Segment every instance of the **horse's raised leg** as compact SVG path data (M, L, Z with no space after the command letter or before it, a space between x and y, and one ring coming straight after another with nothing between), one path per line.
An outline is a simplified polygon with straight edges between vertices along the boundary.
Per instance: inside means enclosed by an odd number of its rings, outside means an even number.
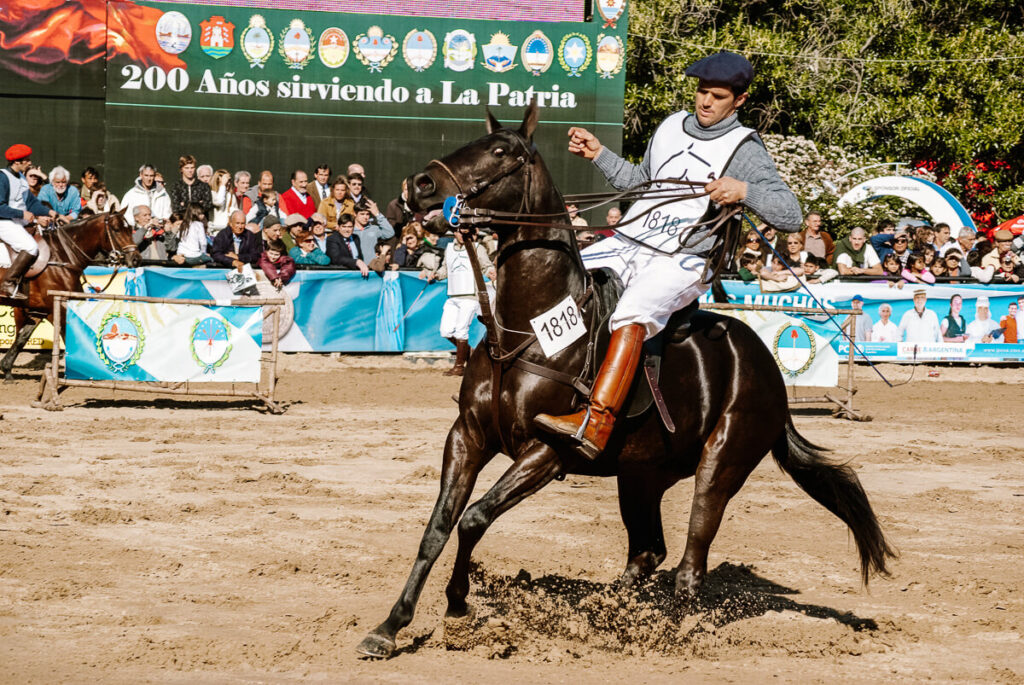
M390 656L396 648L395 638L398 632L412 621L416 604L430 570L443 549L455 524L465 507L481 469L496 453L487 447L480 434L470 429L464 416L460 416L449 433L445 448L440 492L422 538L417 557L406 585L387 618L359 644L356 651L365 656L383 658Z
M447 616L464 616L467 610L466 598L469 590L469 570L472 551L490 525L502 514L547 484L561 472L561 463L555 451L545 444L534 441L487 492L483 497L468 508L459 523L458 551L451 578L446 589L448 601Z
M764 442L761 429L753 429L732 417L724 415L706 443L695 476L695 485L686 546L683 558L676 572L675 587L676 596L688 603L695 599L706 574L708 551L721 523L726 506L770 448Z
M663 494L679 479L663 473L650 470L625 470L618 475L618 486L620 513L628 535L627 565L619 581L620 587L629 587L639 580L648 576L663 562L667 554L662 526L661 505Z
M15 338L9 350L0 361L0 369L3 373L5 382L13 381L13 366L18 355L23 350L42 318L41 316L34 316L19 309L14 309L14 315L16 331Z

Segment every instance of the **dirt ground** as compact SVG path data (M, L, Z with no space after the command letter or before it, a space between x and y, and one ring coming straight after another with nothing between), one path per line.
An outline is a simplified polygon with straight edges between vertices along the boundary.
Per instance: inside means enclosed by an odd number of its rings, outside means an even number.
M842 524L808 497L767 458L733 501L711 553L707 592L692 612L679 611L667 595L672 577L663 571L636 594L620 595L609 586L624 566L625 540L612 479L571 477L548 487L499 520L477 549L473 592L474 620L444 627L444 587L455 546L446 548L423 593L415 621L400 635L398 656L385 662L361 661L353 649L386 615L405 580L436 492L442 445L457 408L450 398L459 383L433 366L392 357L285 356L279 391L289 410L281 417L255 412L247 402L183 401L104 391L69 390L62 414L32 409L38 374L23 354L15 382L0 389L0 682L101 682L607 682L737 682L1024 681L1024 531L1024 431L1019 417L1024 369L918 368L911 383L890 389L861 367L856 405L875 417L872 423L843 422L811 408L796 412L798 430L855 465L890 540L900 552L891 577L861 588L854 547ZM684 481L667 495L664 512L670 570L682 556L692 485ZM508 462L497 459L483 472L477 494L493 483ZM882 368L894 380L907 380L909 367Z

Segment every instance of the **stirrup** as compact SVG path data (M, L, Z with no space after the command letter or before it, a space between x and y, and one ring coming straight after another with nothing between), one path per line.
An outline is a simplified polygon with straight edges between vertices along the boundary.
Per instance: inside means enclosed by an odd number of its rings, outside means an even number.
M582 443L586 429L590 422L592 409L590 404L588 402L584 418L577 432L571 437L581 443Z

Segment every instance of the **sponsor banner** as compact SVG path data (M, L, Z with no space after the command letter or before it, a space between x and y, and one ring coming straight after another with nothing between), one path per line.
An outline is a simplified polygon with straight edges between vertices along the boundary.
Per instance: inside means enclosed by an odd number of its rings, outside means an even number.
M1021 330L1021 344L1007 338L998 327L1024 294L1024 287L1006 287L972 284L892 287L886 282L832 282L827 284L811 286L810 290L827 308L852 309L854 296L861 296L865 320L860 326L865 331L876 329L872 338L864 336L857 341L858 359L905 362L924 361L998 362L1016 362L1024 359L1021 350L1024 345L1024 315L1019 318L1015 330ZM901 324L914 308L913 293L922 288L926 294L925 308L933 313L939 326L956 307L965 324L969 325L978 320L977 298L986 298L988 302L988 318L993 321L992 339L966 340L918 339ZM724 286L731 302L736 303L816 308L815 302L805 290L782 293L762 293L757 285L725 280ZM826 326L834 349L845 359L850 346L825 315L793 315L797 318ZM890 334L884 342L878 339L883 318L879 310L887 304ZM711 302L710 292L701 300ZM835 319L843 324L845 315Z
M718 312L741 320L753 329L771 352L787 385L796 386L833 387L837 384L839 356L831 344L833 333L825 326L783 313L756 311L727 310Z
M262 346L263 314L261 307L204 306L103 300L99 301L76 301L67 304L66 335L66 378L99 380L190 382L259 382Z

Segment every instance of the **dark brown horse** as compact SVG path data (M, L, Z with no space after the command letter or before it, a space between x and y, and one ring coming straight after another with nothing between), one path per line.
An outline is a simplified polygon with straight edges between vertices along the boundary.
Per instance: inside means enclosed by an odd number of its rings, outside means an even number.
M141 263L140 255L132 239L132 230L125 219L122 212L98 214L69 224L43 234L50 251L49 265L38 275L24 279L22 288L29 287L29 300L15 303L0 299L0 305L14 306L16 332L14 343L0 362L0 368L6 380L10 380L15 359L27 343L36 327L44 318L52 321L53 299L49 293L53 291L83 292L82 278L86 268L100 252L107 253L112 263L133 267ZM6 270L0 269L0 279Z
M459 393L460 412L446 440L439 493L409 578L388 618L366 637L356 649L366 657L387 657L395 651L397 632L409 624L428 573L458 523L458 552L446 591L449 617L466 615L471 556L475 545L496 518L564 473L617 476L621 515L628 534L628 553L622 583L627 586L652 573L666 557L660 507L664 492L684 477L696 476L686 549L676 573L676 595L684 602L694 598L704 580L709 549L729 501L768 451L801 488L848 525L858 545L864 582L872 572L886 573L886 558L893 556L854 470L831 462L797 432L789 414L785 385L771 354L754 332L739 320L701 311L691 317L689 337L666 346L661 373L662 389L677 430L669 433L652 410L633 420L620 420L606 450L591 463L561 442L534 427L533 418L541 412L566 413L574 409L575 390L566 384L510 364L496 377L485 341L473 351ZM408 182L416 210L424 211L441 206L447 196L469 195L471 207L538 215L564 213L565 205L532 141L538 112L531 106L519 131L505 129L489 115L488 135L431 164ZM495 319L499 322L498 349L509 351L524 343L531 319L571 295L579 301L588 283L572 230L518 225L500 231ZM548 359L536 343L524 349L520 358L537 365L576 374L586 361L587 336ZM467 503L481 469L503 449L513 462L485 496L467 508Z

